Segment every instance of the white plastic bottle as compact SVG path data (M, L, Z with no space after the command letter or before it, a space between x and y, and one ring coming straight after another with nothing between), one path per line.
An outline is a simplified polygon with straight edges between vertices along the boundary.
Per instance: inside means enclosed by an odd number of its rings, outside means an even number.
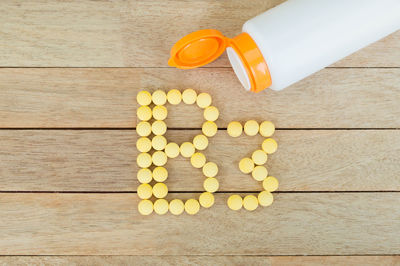
M205 65L216 59L227 49L228 57L235 72L243 86L248 90L258 92L268 87L274 90L280 90L343 58L364 47L400 29L400 0L289 0L275 7L246 22L243 27L243 32L230 40L216 30L202 30L189 34L177 42L172 49L169 65L184 69L189 69Z

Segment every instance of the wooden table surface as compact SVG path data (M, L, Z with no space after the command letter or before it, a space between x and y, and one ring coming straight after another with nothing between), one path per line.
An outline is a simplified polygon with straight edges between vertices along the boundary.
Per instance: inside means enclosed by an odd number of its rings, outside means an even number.
M210 65L196 70L184 71L168 67L169 49L179 38L192 31L204 28L216 28L231 37L239 33L244 21L284 1L280 0L234 1L201 0L197 1L132 0L95 1L3 0L0 4L0 254L18 256L1 256L0 263L60 265L126 264L187 264L215 265L219 264L276 265L295 264L400 265L400 138L400 32L395 33L280 92L268 91L255 95L244 91L232 71L225 55ZM220 190L216 195L216 205L193 216L140 216L137 211L136 148L136 95L140 88L183 89L188 87L210 93L221 114L217 123L220 129L204 154L220 166ZM238 171L236 162L260 145L261 138L229 138L226 132L227 122L234 120L245 121L249 119L274 121L278 129L275 134L280 146L267 163L270 173L281 181L273 206L250 212L228 210L225 201L233 193L247 194L261 190L261 185ZM201 192L203 178L198 170L194 172L187 159L179 158L168 162L170 198L177 197L186 199ZM178 143L189 140L198 132L202 122L202 113L193 106L180 106L169 110L167 138Z

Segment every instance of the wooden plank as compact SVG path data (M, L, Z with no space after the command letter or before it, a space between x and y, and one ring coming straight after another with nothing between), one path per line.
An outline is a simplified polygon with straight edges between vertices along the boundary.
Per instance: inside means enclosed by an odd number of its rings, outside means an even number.
M211 209L203 210L196 216L183 215L178 217L168 214L164 216L139 216L136 207L139 198L133 194L34 194L7 194L0 194L0 211L2 215L0 249L1 255L148 255L323 255L382 254L393 255L398 254L400 243L400 193L299 193L277 194L273 205L268 208L260 208L253 212L242 211L236 212L229 210L225 203L229 194L217 194L215 204ZM170 194L171 198L179 197L185 199L198 196L198 194Z
M242 23L284 1L280 0L259 0L248 3L239 0L229 1L204 0L200 1L143 1L137 0L126 1L122 0L108 1L70 1L56 2L49 0L33 1L17 1L7 0L0 3L0 19L2 39L0 46L0 66L49 67L143 67L166 66L170 49L175 42L186 34L199 29L212 28L218 29L231 38L241 32ZM400 31L392 35L345 59L334 65L342 67L400 67ZM229 66L225 55L211 66Z
M306 265L310 266L331 265L352 265L379 266L383 265L388 266L395 266L400 264L400 256L312 256L308 257L298 256L276 256L272 257L264 256L4 256L0 258L0 263L6 265L16 264L21 265L56 265L69 265L73 266L84 265L150 265L202 265L206 266L223 265L249 265L272 266L277 265L281 266Z
M135 191L138 185L136 178L137 167L135 160L137 153L135 146L137 137L133 131L85 130L81 131L37 130L0 130L0 191ZM398 174L400 170L400 130L278 130L275 136L279 144L279 150L269 157L267 164L270 174L276 176L280 182L280 191L400 191L400 187ZM218 177L220 182L220 191L261 191L261 185L250 176L242 174L238 169L238 161L242 158L251 155L252 151L260 147L261 137L242 137L235 139L228 136L226 131L221 130L210 141L209 148L204 152L208 159L217 163L220 169ZM179 157L168 162L169 178L166 182L171 191L201 191L204 178L200 170L192 167L188 159ZM167 135L168 140L180 143L191 140L199 131L168 130Z
M184 72L180 70L160 68L142 69L22 69L0 69L0 127L6 128L35 127L134 127L136 123L136 95L140 88L163 89L192 87L199 91L209 92L213 97L214 103L220 110L221 115L217 123L220 127L226 127L231 120L245 121L249 119L268 120L274 121L278 128L385 128L400 128L400 69L326 69L307 79L280 92L268 91L258 94L248 93L241 86L230 69L201 69ZM186 128L200 128L203 121L202 112L198 107L181 104L177 107L169 106L170 114L167 120L169 127Z

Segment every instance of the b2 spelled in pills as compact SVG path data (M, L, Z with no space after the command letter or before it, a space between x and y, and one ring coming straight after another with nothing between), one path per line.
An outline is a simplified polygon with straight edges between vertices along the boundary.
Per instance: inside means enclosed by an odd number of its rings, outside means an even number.
M201 207L206 208L212 207L215 201L213 193L218 191L219 185L218 177L219 168L215 162L208 161L204 153L208 145L208 138L217 134L218 128L215 122L219 116L219 110L212 103L212 97L207 93L198 93L192 89L187 89L182 92L176 89L165 92L159 89L151 93L142 89L137 95L137 101L139 105L137 112L137 116L140 121L136 126L136 130L139 137L136 144L139 153L136 159L139 167L137 174L137 179L141 183L137 189L137 195L141 200L138 205L138 211L143 215L149 215L154 212L159 215L163 215L169 212L174 215L179 215L185 212L190 215L194 215L199 212ZM250 157L243 158L238 164L238 168L242 173L250 175L257 181L261 182L263 190L257 195L247 195L243 198L239 195L231 195L226 202L230 209L236 211L243 208L249 211L255 210L260 206L270 206L273 202L273 191L277 190L279 184L276 178L268 175L268 171L265 166L269 155L275 152L278 146L276 141L271 138L275 130L274 124L268 120L259 124L256 120L250 120L242 124L237 121L233 121L228 124L227 131L228 135L235 138L243 134L254 136L259 134L265 138L260 147L252 153ZM200 194L198 199L192 198L185 201L178 199L167 200L168 188L164 182L169 178L168 171L165 166L168 160L180 156L188 159L193 167L199 169L205 177L203 184L204 192ZM195 136L192 142L186 142L179 144L168 141L164 135L167 131L167 125L164 121L168 115L168 110L165 106L166 104L177 105L182 102L190 105L195 104L202 109L205 121L202 125L202 134Z

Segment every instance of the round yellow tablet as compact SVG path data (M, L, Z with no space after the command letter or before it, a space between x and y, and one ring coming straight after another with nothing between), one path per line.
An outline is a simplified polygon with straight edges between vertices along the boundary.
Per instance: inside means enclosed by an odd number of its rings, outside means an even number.
M152 191L153 195L157 198L162 198L166 197L168 193L168 189L166 185L163 183L157 183L153 186Z
M229 123L227 129L228 135L230 135L232 137L239 137L242 133L243 129L241 123L236 121L233 121Z
M171 142L166 145L165 150L166 155L170 158L175 158L179 155L180 151L179 145L175 143Z
M137 178L140 183L150 183L152 180L152 171L150 169L146 168L141 168L137 173Z
M141 215L150 215L153 211L153 203L149 200L141 200L138 205L138 210Z
M176 89L171 89L167 94L167 99L170 104L174 105L178 105L182 100L182 96L180 91Z
M262 144L262 148L267 154L271 154L273 153L277 150L278 146L277 142L273 139L271 138L267 138L269 139L265 139Z
M140 185L139 185L137 189L137 193L139 197L139 198L143 199L147 199L151 198L152 194L152 188L149 184L145 183L144 183Z
M194 154L195 150L194 145L192 143L188 142L185 142L181 144L180 148L180 152L182 156L188 158L192 156Z
M197 98L197 93L192 89L185 89L182 94L182 99L185 104L194 104L196 102Z
M262 165L266 163L268 158L267 154L262 150L257 150L252 153L252 158L253 162L257 165Z
M210 121L205 121L202 126L202 130L203 134L207 136L207 137L211 137L215 135L217 132L218 128L216 124L214 122Z
M194 147L198 150L205 150L207 148L208 144L208 138L206 136L202 135L198 135L194 137L193 142Z
M211 96L207 93L200 93L197 97L196 101L197 105L201 108L205 108L211 105L212 101L212 100Z
M207 177L215 177L218 173L218 167L215 163L211 162L207 162L203 167L202 170L203 174Z
M244 125L244 132L249 136L255 136L259 131L259 124L254 120L248 120Z
M143 152L144 153L140 153L137 157L137 163L139 167L144 168L148 168L152 163L152 156L150 154Z
M152 98L151 94L147 91L140 91L137 95L137 101L139 104L140 105L147 105L151 104Z
M139 120L146 121L150 120L152 117L152 110L147 106L140 106L137 110L137 116Z
M279 184L278 180L274 177L272 176L268 176L263 182L263 188L267 191L272 192L278 189Z
M169 205L167 200L163 199L157 199L154 203L154 212L160 215L163 215L167 213L168 211Z
M204 181L203 185L204 189L208 192L210 192L212 193L218 190L219 186L219 183L217 179L213 177L209 177Z
M167 96L165 92L161 90L157 90L153 92L152 96L152 100L155 105L163 105L165 104L167 100Z
M151 125L150 123L145 121L142 121L138 123L136 127L136 131L139 136L145 137L150 135L152 130L151 129Z
M258 198L253 195L248 195L244 197L243 202L243 207L247 210L252 211L256 209L257 209L258 205Z
M191 160L190 160L193 167L198 168L202 168L206 162L206 158L204 154L203 153L197 152L198 153L194 153L191 157Z
M260 205L265 207L271 205L273 202L273 197L272 193L271 193L267 191L263 191L259 193L258 197L258 201Z
M219 110L214 106L209 106L205 108L203 115L205 119L205 120L210 121L216 121L218 119L219 115Z
M166 130L167 130L167 126L165 122L163 121L157 120L152 123L152 130L153 134L157 135L161 135L165 134Z
M167 156L166 156L165 152L161 151L157 151L153 153L152 157L152 161L154 165L158 166L162 166L166 164L167 160Z
M183 213L184 209L184 204L182 200L178 199L173 199L169 204L169 211L174 215L179 215Z
M141 152L146 152L150 151L152 147L152 143L150 139L145 137L142 137L137 140L136 145L137 149Z
M200 205L205 208L209 208L213 205L215 200L213 194L209 192L204 192L200 195L199 199Z
M275 127L273 123L269 121L265 121L260 124L259 133L264 137L269 137L273 135L275 130Z
M152 111L153 118L157 120L163 120L167 118L168 112L166 107L161 105L158 105L154 107Z
M243 205L243 201L241 196L237 195L232 195L228 198L227 203L229 208L233 210L239 210L241 209Z
M260 181L262 181L267 178L268 174L267 168L259 165L259 166L254 167L253 171L252 172L252 176L255 180Z
M159 135L157 135L153 137L152 142L152 147L156 150L162 150L166 147L167 143L167 139L163 136Z
M253 171L254 167L254 162L249 158L243 158L239 163L239 168L243 173L247 174Z
M168 177L168 172L166 168L160 166L153 168L152 176L155 181L160 182L164 182Z
M200 208L200 206L199 202L195 199L190 199L185 202L185 210L189 215L193 215L199 212Z

